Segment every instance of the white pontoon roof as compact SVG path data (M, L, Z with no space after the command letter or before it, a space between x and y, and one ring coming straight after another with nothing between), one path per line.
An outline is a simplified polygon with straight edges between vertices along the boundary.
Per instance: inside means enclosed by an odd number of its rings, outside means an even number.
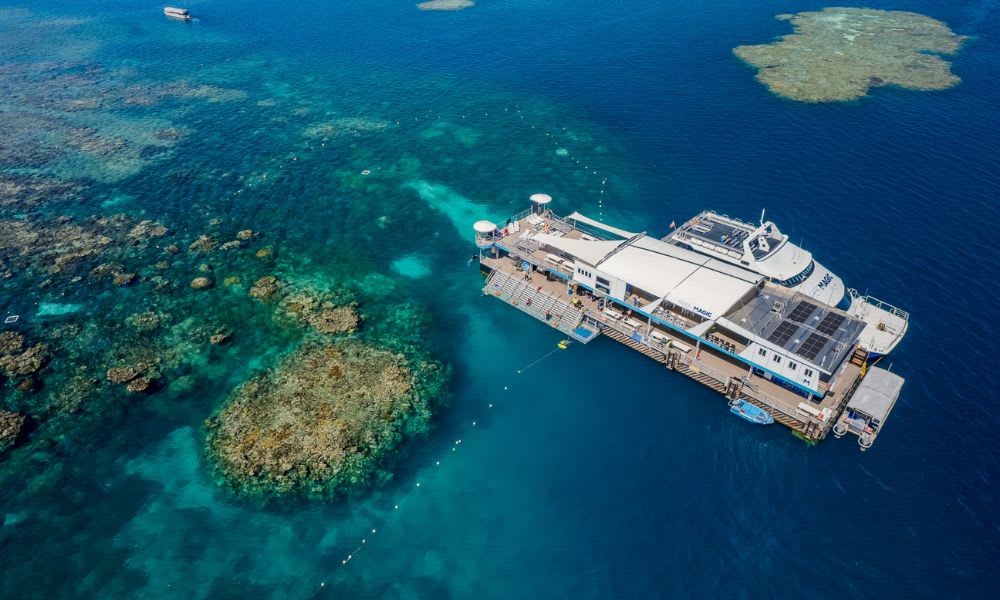
M570 239L549 234L540 233L533 236L533 240L565 252L590 265L597 265L604 257L624 244L624 240L613 241L599 240L591 241L579 239Z
M874 367L869 369L867 374L858 387L848 404L848 409L856 410L881 421L885 419L891 410L900 393L904 379L893 373L884 369Z
M580 222L624 238L630 238L636 235L636 233L630 232L617 228L613 227L587 217L578 212L574 212L565 218L567 219Z
M532 239L569 255L648 294L712 319L721 316L756 286L763 276L645 235L636 234L609 226L574 212L566 218L612 233L626 239L616 240L592 240L574 239L548 234L538 234Z
M756 285L751 278L738 277L706 267L710 259L698 256L699 261L693 262L629 245L606 259L598 268L602 271L658 297L664 297L669 302L710 318L718 317L731 307Z

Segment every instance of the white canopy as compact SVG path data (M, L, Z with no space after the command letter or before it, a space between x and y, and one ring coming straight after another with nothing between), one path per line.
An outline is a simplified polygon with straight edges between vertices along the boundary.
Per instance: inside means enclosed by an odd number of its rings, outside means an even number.
M497 228L496 224L490 221L486 220L481 220L476 222L473 226L476 232L481 233L489 233L493 231Z
M552 198L549 194L537 193L530 196L530 200L538 204L547 204L551 202Z
M856 410L881 421L885 419L888 415L899 396L904 379L893 373L884 369L871 367L848 403L848 409Z
M574 212L565 218L567 219L577 221L622 237L627 239L637 235L634 233L630 232L610 226L595 220L589 218L577 212Z
M617 241L570 239L549 234L539 233L534 236L533 240L565 252L592 266L597 265L605 256L625 243L623 240Z
M751 278L737 277L732 274L718 271L710 267L712 260L702 257L701 262L695 262L637 247L633 245L622 249L607 259L599 266L599 270L657 297L664 297L668 302L687 309L710 319L718 318L754 287L755 283Z

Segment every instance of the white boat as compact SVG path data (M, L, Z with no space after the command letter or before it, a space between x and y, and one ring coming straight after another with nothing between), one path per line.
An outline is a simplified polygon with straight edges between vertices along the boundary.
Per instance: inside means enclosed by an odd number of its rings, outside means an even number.
M770 282L790 289L826 305L839 308L865 322L866 328L861 336L862 348L874 354L885 355L899 343L906 331L909 317L908 313L882 301L858 294L855 290L846 288L841 278L815 260L811 253L796 245L771 221L765 221L763 212L757 225L711 211L704 211L675 229L662 240L706 256L744 268L767 278Z
M164 14L168 17L176 19L183 20L187 21L192 19L188 9L172 7L164 7Z
M705 211L674 229L664 240L699 253L742 267L764 276L771 282L791 289L830 306L846 307L846 289L842 280L822 265L815 261L811 253L790 242L787 235L783 234L773 222L763 220L763 213L760 225L756 225L710 211Z

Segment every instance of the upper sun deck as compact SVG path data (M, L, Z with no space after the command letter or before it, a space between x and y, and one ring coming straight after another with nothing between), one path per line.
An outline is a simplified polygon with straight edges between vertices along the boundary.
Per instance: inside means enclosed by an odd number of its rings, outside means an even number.
M684 242L724 257L736 260L744 259L748 247L743 243L749 240L749 248L754 260L763 260L778 250L785 238L772 223L766 223L759 227L746 222L710 211L705 211L680 226L666 239Z

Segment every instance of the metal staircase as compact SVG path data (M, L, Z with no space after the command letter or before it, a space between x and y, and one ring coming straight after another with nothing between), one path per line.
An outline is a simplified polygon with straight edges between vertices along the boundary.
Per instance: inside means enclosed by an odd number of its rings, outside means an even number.
M483 289L485 294L493 296L546 323L578 341L586 343L595 338L597 333L593 331L591 336L583 337L575 332L583 320L583 313L561 298L538 288L531 282L498 270L489 276Z

